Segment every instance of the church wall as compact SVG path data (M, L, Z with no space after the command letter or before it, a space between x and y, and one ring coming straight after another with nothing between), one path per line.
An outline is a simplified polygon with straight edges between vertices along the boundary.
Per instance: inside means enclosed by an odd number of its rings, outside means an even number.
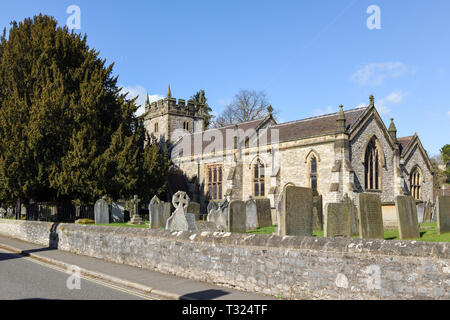
M280 185L278 189L282 189L287 183L292 183L300 187L310 187L310 177L309 164L307 161L307 157L312 149L318 157L317 168L318 192L323 195L329 192L331 180L331 171L334 161L334 142L329 142L327 143L317 144L293 148L280 151Z
M381 170L382 174L381 178L382 182L382 187L381 191L376 193L380 195L382 203L389 203L394 202L394 197L395 193L394 186L394 152L386 138L382 130L377 123L373 115L371 115L369 121L366 122L363 127L350 142L350 155L352 168L354 169L355 175L355 186L359 192L365 192L364 179L365 179L364 158L365 149L369 140L375 134L381 145L385 156L385 166Z
M405 158L405 164L401 167L405 178L405 184L406 190L410 191L410 174L412 170L417 164L421 170L423 176L422 191L422 200L434 202L433 197L433 178L432 174L428 168L426 162L421 153L418 146L417 144L406 160Z

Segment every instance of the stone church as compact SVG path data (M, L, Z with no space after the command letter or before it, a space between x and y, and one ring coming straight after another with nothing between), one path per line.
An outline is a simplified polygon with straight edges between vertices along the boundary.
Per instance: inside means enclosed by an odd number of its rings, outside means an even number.
M367 192L380 195L383 207L383 217L385 221L396 220L394 200L397 195L411 195L418 201L433 201L433 175L430 160L417 134L406 137L397 137L397 131L393 119L387 129L378 112L372 95L368 107L345 110L340 106L339 112L320 116L283 123L277 123L272 116L270 106L268 117L215 129L203 130L202 108L191 101L171 98L170 87L166 99L151 103L147 101L145 123L147 131L161 142L169 144L174 167L169 183L174 192L185 188L192 200L199 202L204 213L208 201L215 201L256 198L269 198L274 214L280 192L288 185L312 188L315 194L322 195L324 209L327 203L341 201L346 194L355 201L358 193Z

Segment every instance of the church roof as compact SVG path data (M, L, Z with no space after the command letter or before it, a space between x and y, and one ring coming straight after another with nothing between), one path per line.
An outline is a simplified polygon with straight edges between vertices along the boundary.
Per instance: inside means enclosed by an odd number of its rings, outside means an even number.
M408 145L412 139L413 137L414 136L409 136L407 137L402 137L397 139L400 144L402 147L402 149L405 149Z
M283 142L311 137L333 134L336 132L337 124L337 120L339 116L339 112L328 114L299 120L278 124L269 125L268 128L273 129L279 129L279 142ZM204 149L211 144L217 136L221 135L223 148L233 147L234 143L230 141L226 141L227 136L226 134L227 130L233 129L237 128L246 131L250 129L258 130L260 126L264 127L264 123L267 118L238 123L237 125L230 125L218 128L208 130L184 136L180 141L186 139L190 140L191 150L192 154L198 154L209 150ZM358 119L367 109L367 107L363 107L344 111L346 122L346 128L349 130ZM271 130L268 130L267 142L271 142ZM201 150L195 145L197 141L202 141L202 146ZM214 138L209 139L210 135Z
M331 134L336 133L337 124L337 120L339 116L339 112L328 114L310 118L279 124L272 127L273 128L279 129L279 138L280 142L306 138ZM344 111L346 122L346 129L350 129L359 117L368 109L364 107Z

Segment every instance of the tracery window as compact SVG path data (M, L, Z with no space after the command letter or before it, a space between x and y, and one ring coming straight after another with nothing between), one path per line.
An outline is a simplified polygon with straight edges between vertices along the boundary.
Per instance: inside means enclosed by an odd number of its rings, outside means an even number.
M372 138L368 145L366 149L364 162L365 170L365 186L366 190L381 190L381 153L378 146L377 147L376 138Z

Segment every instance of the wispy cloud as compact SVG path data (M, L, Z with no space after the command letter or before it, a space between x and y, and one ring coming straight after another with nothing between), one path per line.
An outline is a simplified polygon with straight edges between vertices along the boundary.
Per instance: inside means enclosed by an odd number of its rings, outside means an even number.
M134 87L122 87L122 92L124 93L128 93L127 98L130 99L137 97L136 104L139 108L137 112L136 113L137 116L142 115L145 111L145 103L146 95L148 91L142 86L138 85ZM156 101L164 98L162 95L158 94L149 94L149 98L150 102Z
M390 107L394 105L397 105L403 102L408 93L403 92L399 90L391 93L382 99L379 100L375 102L375 105L377 109L380 114L386 115L390 113Z
M355 72L350 78L353 81L359 85L363 86L366 85L378 86L383 84L384 80L388 78L397 78L402 76L408 73L409 69L404 63L400 62L384 62L382 63L370 63L362 67Z

